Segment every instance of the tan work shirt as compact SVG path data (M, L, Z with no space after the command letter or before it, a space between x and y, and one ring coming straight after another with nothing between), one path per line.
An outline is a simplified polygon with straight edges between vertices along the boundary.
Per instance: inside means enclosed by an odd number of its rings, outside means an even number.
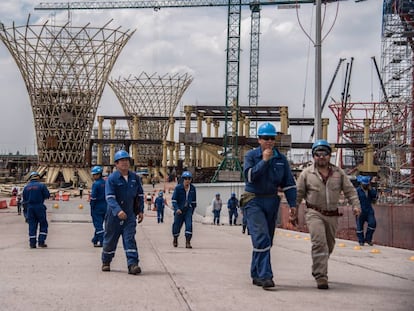
M328 178L325 184L314 163L302 171L297 181L297 206L299 206L303 199L307 202L323 210L332 211L336 210L338 207L338 202L340 198L341 190L345 196L352 205L352 209L360 208L360 202L355 188L342 169L334 165L330 164L332 173Z

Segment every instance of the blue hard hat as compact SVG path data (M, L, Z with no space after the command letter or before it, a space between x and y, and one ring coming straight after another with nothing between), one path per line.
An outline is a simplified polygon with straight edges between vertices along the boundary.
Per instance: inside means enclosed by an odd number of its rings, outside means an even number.
M163 191L160 191L158 195L161 197L163 196Z
M188 171L184 171L182 175L182 178L192 178L192 176L191 172Z
M130 156L128 152L124 150L120 150L116 152L114 157L114 161L117 162L118 160L127 158L130 159Z
M102 174L103 170L101 166L94 166L91 170L91 174L93 175L98 174Z
M258 130L258 136L276 136L277 134L275 126L268 122L265 123L261 125L260 126Z
M368 185L370 182L371 178L368 176L358 175L357 177L357 181L362 184L364 185Z
M236 193L232 193L231 196L231 197L235 198L233 197L236 197Z
M217 193L214 195L219 196L220 196L220 193Z
M331 146L330 145L326 140L322 139L315 141L313 145L312 146L312 156L316 150L324 150L330 153L332 152Z

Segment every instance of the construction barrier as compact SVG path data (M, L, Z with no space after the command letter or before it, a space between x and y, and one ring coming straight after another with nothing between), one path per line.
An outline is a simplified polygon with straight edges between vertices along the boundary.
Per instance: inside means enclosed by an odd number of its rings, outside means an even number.
M58 194L55 195L55 200L64 201L69 201L69 199L70 195L68 194L62 194L61 196Z
M0 209L8 208L7 203L7 201L5 200L1 200L0 203Z
M16 196L12 196L9 203L10 206L17 206L17 201Z

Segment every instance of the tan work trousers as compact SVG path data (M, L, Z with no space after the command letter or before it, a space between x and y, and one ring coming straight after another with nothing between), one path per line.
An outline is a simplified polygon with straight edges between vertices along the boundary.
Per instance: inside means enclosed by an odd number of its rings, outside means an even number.
M305 210L305 220L310 233L312 248L311 252L312 258L312 274L316 280L321 278L328 279L328 260L330 255L333 251L335 243L335 237L338 225L338 216L325 216L314 210L309 208Z

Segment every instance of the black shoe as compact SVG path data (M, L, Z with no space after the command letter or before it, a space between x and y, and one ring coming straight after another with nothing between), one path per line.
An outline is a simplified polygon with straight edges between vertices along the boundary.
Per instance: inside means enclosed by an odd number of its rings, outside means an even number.
M259 286L263 286L263 280L258 278L253 278L252 283L254 285Z
M111 271L110 270L110 263L103 263L102 266L102 271L107 272Z
M103 246L102 243L98 242L97 242L92 245L95 247L102 247Z
M363 242L359 242L360 247L361 246L364 246L364 243Z
M371 246L375 245L371 242L368 242L366 243L370 246Z
M35 247L36 249L36 245L30 245L30 248L34 249Z
M275 287L275 284L273 280L271 279L265 279L264 281L263 279L262 286L265 289Z
M43 243L44 244L38 244L38 247L43 248L47 248L47 244Z
M173 246L176 247L178 246L178 237L174 237L173 242Z
M328 280L323 278L316 280L317 284L317 288L320 289L329 289L328 282Z
M137 265L139 264L133 264L129 266L128 267L128 274L136 275L141 273L141 268Z
M191 249L192 247L190 241L186 241L186 248L187 248Z

